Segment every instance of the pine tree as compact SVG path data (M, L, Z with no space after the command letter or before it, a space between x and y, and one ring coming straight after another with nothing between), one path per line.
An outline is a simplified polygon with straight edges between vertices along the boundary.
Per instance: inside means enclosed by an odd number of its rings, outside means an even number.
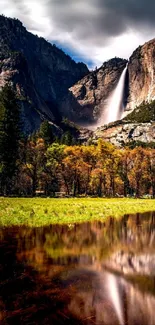
M11 192L12 182L13 176L15 175L17 164L18 154L18 150L20 134L20 113L19 108L17 102L16 96L10 85L5 85L0 93L0 176L1 194L8 194Z
M39 132L39 136L44 140L46 145L48 145L52 143L53 139L53 134L52 129L48 121L46 120L41 124Z
M68 131L64 133L61 138L61 143L66 145L71 146L73 143L73 139L72 135L70 131Z

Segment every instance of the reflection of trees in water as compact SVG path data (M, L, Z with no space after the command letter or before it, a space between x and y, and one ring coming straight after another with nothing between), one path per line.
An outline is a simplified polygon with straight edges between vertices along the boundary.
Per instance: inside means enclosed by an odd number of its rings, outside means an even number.
M26 228L6 229L0 230L0 277L1 281L0 286L0 317L2 325L11 324L69 324L96 324L100 323L110 325L118 325L118 317L114 303L110 296L110 286L107 274L103 268L107 259L111 261L113 254L120 251L127 254L131 253L135 255L142 253L152 254L154 251L155 212L149 214L132 216L128 215L120 220L110 218L104 222L85 223L80 225L60 226L53 226L35 229ZM126 321L125 324L144 324L154 325L153 316L155 308L154 296L151 294L155 291L153 278L135 276L135 273L133 277L127 277L129 282L119 276L114 276L116 285L121 302L123 316ZM147 306L147 310L143 311L143 305Z
M35 254L35 250L39 255L39 251L45 254L47 258L52 258L54 263L58 258L65 262L65 258L69 257L71 258L75 256L77 258L83 256L89 256L94 260L102 261L102 260L116 251L122 249L126 251L131 250L136 252L148 251L154 251L155 237L155 213L141 215L137 214L136 216L127 215L123 218L118 220L113 218L110 218L106 221L102 223L100 222L89 223L66 226L57 225L41 228L30 228L22 227L18 229L16 237L18 248L18 254L25 254L31 251ZM0 230L0 236L4 236L4 231Z
M68 302L69 303L72 290L69 293L67 288L59 287L57 285L53 280L51 283L44 273L44 277L40 276L39 270L37 272L28 265L26 266L24 262L18 260L19 242L19 236L18 231L14 237L15 232L12 234L6 229L3 239L4 241L0 243L0 308L1 306L0 317L1 325L26 324L68 324L69 314L67 307ZM73 315L71 315L71 324L84 324ZM22 249L29 247L28 241L26 245L22 244ZM31 249L33 249L34 243L34 237L33 242ZM38 245L38 237L36 243ZM25 241L26 237L22 239Z

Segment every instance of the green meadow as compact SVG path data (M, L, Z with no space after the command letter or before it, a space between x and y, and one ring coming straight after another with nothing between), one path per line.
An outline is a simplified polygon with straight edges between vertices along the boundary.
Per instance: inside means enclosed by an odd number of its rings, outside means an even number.
M0 226L19 226L26 225L32 227L37 227L44 226L52 224L66 224L77 223L96 220L105 221L107 217L112 216L117 218L122 216L125 214L129 214L142 213L151 211L155 211L155 200L147 199L117 199L83 198L57 199L45 198L0 198Z

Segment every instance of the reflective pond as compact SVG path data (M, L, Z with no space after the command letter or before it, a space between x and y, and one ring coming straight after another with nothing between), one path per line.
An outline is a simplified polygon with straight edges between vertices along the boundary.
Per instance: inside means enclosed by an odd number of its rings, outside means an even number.
M64 226L58 225L41 228L8 228L0 229L0 325L37 324L80 324L127 325L155 325L155 212L145 214L127 215L118 220L110 217L105 223L97 222Z

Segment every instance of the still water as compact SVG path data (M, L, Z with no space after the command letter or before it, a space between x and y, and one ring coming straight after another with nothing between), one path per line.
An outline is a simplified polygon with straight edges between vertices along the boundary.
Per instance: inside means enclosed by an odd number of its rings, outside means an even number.
M20 228L10 228L0 229L0 325L37 324L79 324L128 325L155 325L155 212L148 214L126 215L118 221L110 217L105 223L98 222L64 226L53 226L33 229L24 227Z

